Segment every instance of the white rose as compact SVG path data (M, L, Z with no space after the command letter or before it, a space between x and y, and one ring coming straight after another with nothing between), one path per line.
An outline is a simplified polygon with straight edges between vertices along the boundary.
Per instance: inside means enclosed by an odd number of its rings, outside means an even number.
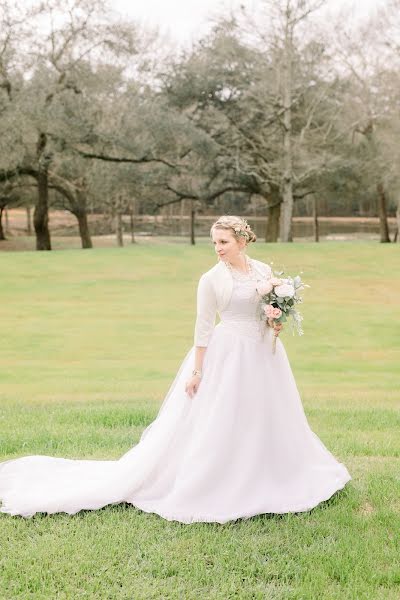
M262 283L257 286L257 290L260 295L264 295L268 294L272 291L273 287L273 285L269 282L271 281L267 281L263 283Z
M295 290L293 286L285 283L281 285L276 287L275 287L274 291L277 296L282 297L293 297L295 293Z

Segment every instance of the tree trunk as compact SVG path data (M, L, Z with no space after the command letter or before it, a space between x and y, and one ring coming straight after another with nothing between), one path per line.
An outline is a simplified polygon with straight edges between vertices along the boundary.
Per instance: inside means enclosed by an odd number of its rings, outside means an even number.
M190 230L190 235L191 245L195 245L195 209L193 205L193 199L191 202L191 211Z
M167 214L166 218L167 224L167 231L168 231L167 235L174 235L174 230L173 223L174 225L173 212L173 204L170 204L167 208Z
M87 214L86 210L79 210L73 213L78 220L79 232L81 240L81 245L83 249L88 249L93 247L88 223Z
M34 225L36 236L36 249L40 251L43 250L51 250L50 232L48 226L48 178L47 167L39 169L38 180L38 197L34 212Z
M288 18L286 25L285 38L283 68L283 125L284 129L283 140L283 165L282 188L282 201L280 227L280 242L292 242L293 189L292 125L292 64L293 44L292 37L293 33L291 25Z
M131 239L131 243L136 243L135 234L135 215L137 210L136 205L136 200L137 199L133 198L130 203L130 227Z
M400 196L397 203L396 218L396 229L394 238L394 242L400 243Z
M122 214L121 212L117 212L116 219L116 231L117 243L119 247L123 247L124 243L123 242L123 229Z
M378 204L378 211L380 226L380 243L390 243L389 231L388 224L387 216L386 197L384 187L382 183L377 184Z
M131 243L136 243L135 234L135 223L133 211L131 208L130 215L130 227L131 239Z
M315 242L319 242L319 231L318 210L318 203L317 199L314 195L312 198L313 218L313 226L314 240Z
M284 179L282 191L282 203L280 225L280 242L293 242L292 233L292 225L293 203L293 195L292 182Z
M31 211L31 207L32 206L28 205L26 207L26 215L27 225L26 230L28 236L32 235L32 230Z
M38 186L38 194L37 201L34 212L34 225L36 236L36 250L51 250L50 234L48 224L48 176L49 158L44 155L47 141L46 134L40 134L37 146L38 168L38 176L37 180Z
M6 240L7 239L3 228L3 218L4 206L0 207L0 241Z
M74 213L78 221L79 231L81 239L81 244L83 249L93 248L93 246L90 233L87 215L87 199L84 185L81 189L77 190L76 195L76 201L77 209Z
M275 243L278 241L279 231L279 225L281 209L281 202L273 202L268 209L268 216L266 228L265 242L271 242Z
M5 218L5 231L6 235L10 233L10 228L9 217L8 206L5 206L4 210Z
M185 211L185 200L182 199L180 203L180 235L184 237L185 221L184 217Z

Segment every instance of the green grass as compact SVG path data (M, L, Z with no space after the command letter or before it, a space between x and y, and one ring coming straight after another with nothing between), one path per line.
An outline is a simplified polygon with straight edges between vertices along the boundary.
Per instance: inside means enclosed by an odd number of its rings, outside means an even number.
M400 256L398 246L363 243L255 245L248 254L294 273L303 271L303 279L312 286L306 293L303 307L305 335L297 339L286 330L282 335L311 426L327 446L349 468L354 480L341 492L309 513L279 516L266 515L223 525L173 523L125 504L71 515L37 515L30 520L0 514L0 599L220 599L349 599L360 600L397 599L400 594L399 552L400 526L399 475L400 471L399 416L400 364L399 338ZM137 441L144 427L153 420L166 392L193 340L196 286L200 274L216 262L211 245L201 242L194 248L184 244L139 244L120 249L73 250L44 253L21 252L0 254L2 282L0 393L0 460L31 454L47 454L72 458L118 458Z

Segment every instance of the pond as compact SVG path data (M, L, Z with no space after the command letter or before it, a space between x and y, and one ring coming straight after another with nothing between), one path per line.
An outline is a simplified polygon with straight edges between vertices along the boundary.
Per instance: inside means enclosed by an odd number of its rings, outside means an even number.
M349 241L357 239L374 240L379 240L379 218L367 217L319 217L319 239L328 241L332 240ZM172 217L140 215L136 219L136 235L148 235L179 236L188 237L190 224L189 217L170 216ZM311 218L305 217L294 217L293 222L293 236L294 240L304 241L313 240L313 223ZM211 216L196 216L195 231L196 236L208 236L211 226L217 217ZM264 240L267 221L267 217L246 217L260 241ZM395 218L389 218L389 229L392 240L396 227L396 222Z

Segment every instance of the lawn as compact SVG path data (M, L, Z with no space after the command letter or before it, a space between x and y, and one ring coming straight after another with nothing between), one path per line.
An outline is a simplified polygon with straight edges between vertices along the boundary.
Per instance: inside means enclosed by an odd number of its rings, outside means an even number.
M187 525L168 521L125 504L96 511L83 511L74 516L40 514L30 519L0 515L0 599L189 599L349 599L360 600L397 599L400 595L399 554L400 514L400 416L400 330L398 300L400 293L400 256L398 246L366 242L346 243L254 244L248 254L292 273L303 272L303 279L310 284L303 307L305 336L297 338L286 329L282 334L310 424L329 449L349 468L354 480L341 492L309 513L282 516L264 515L223 525L202 523ZM196 287L200 274L216 263L211 244L202 240L194 247L182 243L138 244L120 248L100 248L93 250L59 250L49 253L21 252L0 254L2 280L0 398L0 460L31 454L43 454L73 458L117 458L138 441L142 429L154 419L164 396L193 340Z

